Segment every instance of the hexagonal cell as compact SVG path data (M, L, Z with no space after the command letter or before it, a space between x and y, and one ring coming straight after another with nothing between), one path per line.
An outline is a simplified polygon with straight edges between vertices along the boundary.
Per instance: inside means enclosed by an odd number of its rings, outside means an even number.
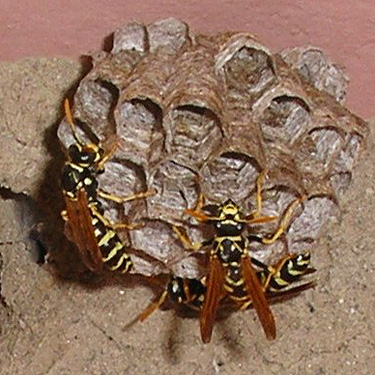
M180 277L191 278L197 278L199 279L206 275L207 263L207 255L200 253L192 254L187 256L180 261L176 263L169 266L171 272L175 275Z
M101 143L104 149L113 146L115 127L114 129L113 108L116 104L118 97L118 91L115 86L107 82L99 80L95 81L88 80L81 84L74 99L75 105L71 110L74 117L75 129L80 140L86 143L93 143L97 144ZM71 129L64 118L58 129L58 137L66 149L76 142ZM87 100L88 105L85 104Z
M257 41L254 36L247 34L239 33L234 35L226 41L220 46L219 53L215 56L216 64L216 69L219 75L221 75L226 87L227 93L227 100L239 100L242 98L252 102L268 87L271 86L276 79L276 73L273 58L271 52Z
M312 124L310 116L310 110L306 103L301 98L286 95L280 96L274 98L267 109L264 111L263 115L260 119L260 124L264 138L268 142L282 142L290 146L300 137L304 134L311 128Z
M326 92L335 97L338 102L344 103L346 96L347 88L349 80L345 72L344 68L332 63L321 49L313 47L294 47L296 48L287 49L281 52L281 55L286 62L298 70L298 71L304 78L318 89Z
M220 120L213 112L208 109L189 105L178 107L170 112L164 122L168 123L165 127L168 129L166 141L166 146L168 153L174 157L176 161L192 168L199 168L220 145L222 138L222 134Z
M97 179L101 187L106 186L106 193L114 194L116 196L125 198L137 193L143 192L147 190L146 178L143 169L136 165L128 161L125 162L121 160L116 159L110 161L105 164L105 171L97 176ZM127 202L122 205L120 205L110 200L102 199L102 202L105 209L111 208L115 211L110 218L117 221L121 219L121 215L131 215L133 219L139 218L145 216L146 202L143 198ZM121 210L119 209L123 206Z
M118 105L115 114L117 126L117 134L121 140L119 149L117 153L118 157L130 160L135 163L143 166L152 165L162 158L163 153L164 133L162 126L162 112L159 106L148 99L144 100L136 99L128 101L124 101Z
M113 55L109 53L94 53L90 56L92 61L93 69L83 80L82 84L87 81L102 81L110 83L115 86L120 90L127 84L127 80L135 66L141 61L142 57L141 53L135 50L126 50Z
M186 208L193 207L197 200L197 187L196 174L190 169L171 160L166 160L158 165L151 173L148 183L151 189L155 190L157 194L149 198L150 204L148 214L150 218L161 219L171 223L181 223L183 213Z
M185 46L185 44L190 44L189 28L187 24L179 20L172 18L165 19L159 20L151 24L147 27L150 52L154 52L158 49L165 48L170 50L176 52Z
M117 103L119 92L118 87L109 82L98 79L94 81L90 80L82 81L77 91L74 102L74 114L75 118L86 124L97 137L102 140L115 133L115 127L113 115L113 110Z
M152 259L156 260L167 267L182 260L189 255L184 249L180 241L174 237L173 232L170 225L160 220L144 220L145 225L141 229L135 230L129 232L132 245L135 249L140 250L149 257L149 261L152 262ZM135 269L134 273L143 273L140 269Z
M260 181L261 191L261 207L260 216L275 216L276 219L265 224L257 225L255 228L259 235L269 237L270 234L276 231L281 222L287 220L288 228L302 211L303 207L303 203L300 201L303 197L303 190L294 184L292 175L290 176L285 175L283 178L280 178L279 171L276 172L268 171ZM249 211L253 211L257 207L256 202L256 191L254 186L254 190L251 196L244 204L244 208ZM267 249L278 248L278 244L276 242L275 244L267 247ZM282 241L278 241L283 248ZM291 208L291 212L287 210Z
M66 155L69 146L76 143L76 139L74 138L72 130L65 118L60 124L57 133L59 139L65 151ZM81 122L75 120L75 131L77 135L81 142L90 143L94 142L94 143L98 142L95 135L95 139L91 139L87 133L81 128Z
M202 189L208 202L219 204L230 198L235 200L239 203L248 198L254 190L255 186L255 181L258 174L258 166L255 160L246 155L238 153L225 153L220 156L212 160L203 167L201 171L201 177Z
M247 231L249 238L249 249L252 256L266 264L274 264L285 255L289 252L289 229L300 216L304 209L304 203L290 190L288 186L273 185L274 181L269 181L270 185L265 184L265 188L262 193L262 207L260 216L275 216L275 220L262 224L248 226ZM281 237L271 244L265 244L252 240L254 235L258 238L271 238L278 230L281 225L286 225L286 231L282 233Z
M356 159L358 158L361 146L363 139L358 133L353 133L351 134L347 134L345 141L345 145L340 151L335 161L332 172L331 177L330 175L331 184L335 192L338 196L342 195L347 189L352 179L352 173Z
M292 223L287 234L288 246L290 253L300 253L310 249L317 239L321 236L325 226L327 225L327 222L335 218L339 215L339 208L336 202L329 196L322 195L320 196L314 196L305 201L303 213Z
M292 202L301 197L297 192L292 189L288 186L280 184L278 181L273 180L265 183L262 192L262 215L268 216L272 216L274 215L280 218L285 211ZM275 222L269 225L276 228L278 222ZM254 198L255 201L255 195Z
M146 44L147 36L147 32L146 27L142 24L137 22L133 22L115 30L113 37L113 45L111 53L114 55L116 55L124 51L132 50L137 51L141 53L145 53L147 49L147 42Z
M296 153L296 163L303 174L307 174L314 178L322 178L322 176L327 175L331 170L340 151L344 144L343 136L334 127L326 127L322 128L318 128L311 130L307 136L300 143Z
M263 51L252 48L244 47L235 53L231 59L223 67L225 72L227 89L247 93L254 95L259 94L272 84L275 77L270 60L270 56Z

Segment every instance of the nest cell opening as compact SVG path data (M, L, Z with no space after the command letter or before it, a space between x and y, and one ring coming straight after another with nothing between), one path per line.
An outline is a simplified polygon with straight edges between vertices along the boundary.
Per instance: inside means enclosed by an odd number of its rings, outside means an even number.
M263 116L260 122L264 138L269 141L280 141L288 145L293 144L299 137L307 132L311 126L310 110L305 101L298 97L286 95L282 95L273 99L268 108L264 111Z
M117 128L117 135L123 140L122 152L133 161L140 163L146 163L160 158L162 152L164 135L162 128L162 111L159 106L149 99L134 99L123 101L117 108L116 112Z
M262 92L275 80L275 76L271 57L263 51L253 48L243 47L236 52L235 52L231 59L224 65L224 69L226 80L227 89L252 94L256 94Z
M170 138L168 141L168 150L173 156L186 162L193 167L201 165L208 159L212 152L216 150L220 145L222 138L221 122L214 112L207 108L190 105L180 106L172 110L169 115L170 125L169 129L170 133Z
M344 140L342 135L334 127L325 127L321 128L316 128L310 131L308 135L301 142L296 153L296 160L300 170L313 176L320 177L325 176L329 173L331 173L337 158L343 146Z
M220 204L229 198L233 199L239 204L251 194L254 189L255 183L259 170L259 166L255 159L241 153L231 152L227 152L214 159L202 168L201 174L202 176L202 185L203 191L209 200Z
M196 203L198 194L196 179L196 174L190 169L171 160L169 160L160 164L158 168L150 178L150 188L156 191L156 195L149 198L150 205L148 212L149 217L154 218L162 218L168 221L180 221L184 210L190 207L194 207Z
M115 132L115 123L113 115L113 111L118 101L119 95L119 91L117 87L108 81L99 79L95 80L87 80L82 82L77 91L75 98L75 116L81 121L91 128L92 132L100 139L108 137Z

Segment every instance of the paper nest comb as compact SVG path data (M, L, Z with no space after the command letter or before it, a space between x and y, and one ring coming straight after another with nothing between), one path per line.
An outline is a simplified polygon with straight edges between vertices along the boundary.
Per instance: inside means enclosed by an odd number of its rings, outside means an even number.
M183 225L195 241L205 238L200 225L183 213L186 208L194 208L199 190L196 179L197 172L201 177L201 188L208 203L218 204L230 197L249 213L255 206L255 179L264 168L269 171L263 189L263 214L280 216L296 197L307 195L308 199L296 214L284 238L271 246L253 244L255 257L267 263L275 263L285 252L300 253L311 249L328 221L339 214L338 201L350 184L353 167L363 145L367 130L367 124L342 106L348 81L342 70L327 60L320 50L312 48L296 48L274 55L251 34L230 32L207 36L194 34L184 22L168 18L147 26L135 22L115 31L112 51L92 54L93 68L81 82L74 98L74 116L95 134L105 147L106 141L116 136L120 145L113 158L106 165L105 173L98 177L101 189L123 196L153 188L158 193L145 201L135 201L120 207L105 202L108 217L119 222L126 214L130 221L145 221L143 228L122 234L129 245L138 250L132 255L135 265L133 272L148 275L173 272L181 276L195 277L202 274L200 258L186 251L174 235L171 224ZM68 124L63 120L57 133L65 148L74 142ZM260 226L261 233L270 233L277 223Z

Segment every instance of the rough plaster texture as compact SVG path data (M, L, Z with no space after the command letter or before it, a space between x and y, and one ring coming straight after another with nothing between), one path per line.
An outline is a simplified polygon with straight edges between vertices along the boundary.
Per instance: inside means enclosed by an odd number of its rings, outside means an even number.
M237 30L251 32L260 36L263 43L276 52L291 46L310 45L319 46L335 61L345 66L352 81L348 95L348 106L360 115L368 118L374 115L373 87L375 87L375 77L372 72L375 62L375 50L373 46L375 3L371 0L364 0L360 2L353 0L344 1L334 0L323 2L303 0L267 0L263 1L231 0L220 1L206 0L195 0L179 1L173 0L132 2L120 0L108 2L85 0L75 2L56 0L52 1L42 0L16 1L1 0L0 47L1 60L14 60L28 56L65 56L77 59L83 53L98 49L104 35L108 35L112 30L133 20L141 21L146 23L171 16L183 19L194 29L205 33L223 30Z
M55 181L59 160L56 139L47 135L56 131L56 114L66 90L78 76L78 66L62 60L33 60L32 69L28 60L15 66L4 63L0 68L4 90L0 90L3 103L15 113L7 117L7 123L20 130L33 123L35 148L25 141L24 161L33 160L29 168L35 168L35 184L24 178L19 159L14 163L1 159L0 171L7 172L9 190L2 188L0 206L0 371L0 375L35 374L164 374L285 374L292 375L341 374L372 374L374 366L375 297L374 282L375 266L373 213L375 209L373 184L375 157L372 151L375 145L374 120L372 124L367 148L355 173L354 181L342 203L342 215L339 221L331 224L325 239L320 241L313 255L313 264L318 270L317 287L293 299L273 306L278 326L278 338L272 344L266 340L253 311L233 314L216 325L212 343L204 346L200 340L197 319L181 318L174 310L156 312L144 323L130 324L138 312L148 304L153 295L153 291L127 278L108 281L76 277L71 263L71 274L65 272L65 278L58 278L56 270L52 264L37 265L35 261L35 242L25 238L36 219L32 205L36 203L40 214L54 216L55 232L62 231L57 223L61 202ZM33 106L28 105L28 96L14 84L22 76L25 81L41 74L54 77L63 75L66 80L60 87L60 94L56 89L54 80L39 80L33 92ZM46 165L39 159L40 149L46 159L54 157L53 163ZM4 106L2 105L0 122L4 123ZM42 198L52 195L54 199L46 203ZM14 148L15 157L21 158L17 148ZM45 95L49 89L52 96ZM20 137L18 132L12 138Z
M72 80L77 79L80 71L80 66L72 61L61 59L36 59L30 58L13 64L9 63L1 63L0 78L1 83L0 98L1 107L0 112L0 147L2 151L0 155L0 163L7 166L1 170L0 183L2 187L11 188L14 193L23 193L34 196L37 192L37 185L43 177L43 173L49 160L46 154L46 141L55 135L49 127L58 119L57 114L61 113L61 101L64 95L71 85ZM60 69L64 74L59 74ZM71 77L71 82L66 78Z

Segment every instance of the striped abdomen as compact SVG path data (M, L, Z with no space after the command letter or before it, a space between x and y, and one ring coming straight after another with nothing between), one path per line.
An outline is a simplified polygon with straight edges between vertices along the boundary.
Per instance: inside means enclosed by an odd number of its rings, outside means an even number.
M298 281L306 274L314 272L314 269L309 268L310 262L310 253L305 253L287 258L274 268L268 267L260 262L252 259L257 266L262 266L264 270L256 272L261 284L265 288L265 292L273 295L285 288ZM168 295L170 300L179 304L184 304L194 308L201 308L203 304L206 291L205 278L199 279L194 279L177 277L173 277L170 281L167 287ZM250 297L245 289L241 269L233 265L228 268L224 286L229 298L236 303L245 303L249 301ZM310 286L310 283L305 284Z
M226 273L224 287L225 290L228 294L229 299L230 299L237 303L244 303L250 300L251 298L246 288L245 282L243 277L242 268L238 262L229 264L226 268Z
M97 216L95 211L91 211L92 215L92 224L94 228L94 232L98 246L102 255L102 260L106 267L113 271L124 273L128 272L132 266L132 262L130 256L127 254L125 245L123 244L118 235L113 229L105 225L102 221L100 216Z
M302 276L312 270L309 268L310 262L310 253L304 253L306 254L301 254L294 257L286 258L280 265L276 267L276 272L273 273L271 278L268 277L269 271L261 271L258 275L260 278L262 284L264 284L266 279L269 278L269 282L267 288L271 292L277 292L287 287L291 284L300 280Z

